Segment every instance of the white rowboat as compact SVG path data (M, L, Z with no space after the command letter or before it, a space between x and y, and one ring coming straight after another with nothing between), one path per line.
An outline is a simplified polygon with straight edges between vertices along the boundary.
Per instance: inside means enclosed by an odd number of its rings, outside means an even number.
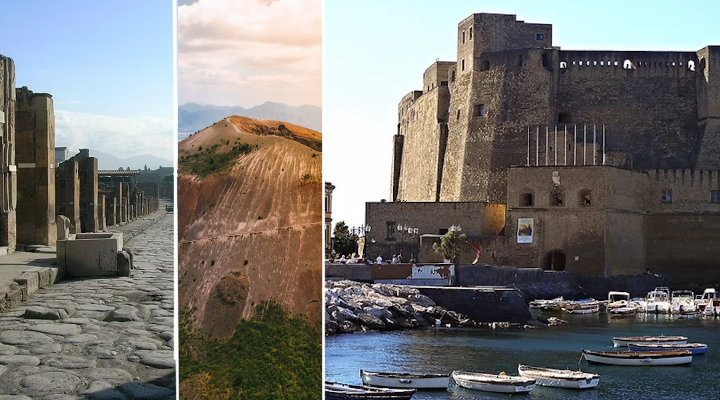
M410 400L413 395L416 391L412 389L403 390L399 389L367 388L367 387L325 381L324 400L357 400L370 399L377 400L381 399L404 400Z
M599 383L599 375L570 370L562 370L529 366L520 364L518 367L518 372L520 376L535 379L537 385L543 386L574 389L588 389L596 387Z
M650 343L673 344L683 344L687 343L687 337L681 336L666 336L663 335L659 336L646 336L624 337L612 337L614 347L627 347L631 343Z
M492 392L507 393L527 393L532 391L535 386L535 379L514 376L502 375L497 375L481 373L458 371L453 371L451 375L452 379L461 387L468 389Z
M377 387L410 389L447 389L449 384L450 378L450 374L421 374L399 373L377 372L365 371L361 369L360 374L363 384L368 386Z
M665 351L645 351L641 352L627 351L615 351L617 352L605 351L582 350L583 357L590 363L630 366L664 366L688 364L692 362L692 354L690 350Z

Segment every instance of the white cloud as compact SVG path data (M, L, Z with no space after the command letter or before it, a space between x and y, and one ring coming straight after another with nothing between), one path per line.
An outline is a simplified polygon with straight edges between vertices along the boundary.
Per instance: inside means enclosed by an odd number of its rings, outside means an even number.
M173 146L175 146L173 124L170 118L156 117L118 117L78 112L55 110L56 135L55 140L56 146L62 146L76 150L82 148L86 148L103 152L119 158L126 158L147 154L172 160L174 156Z
M304 104L321 105L322 47L322 0L200 0L193 4L180 6L178 10L178 36L179 56L178 66L180 103L194 101L198 103L252 106L267 101L277 101L293 105Z

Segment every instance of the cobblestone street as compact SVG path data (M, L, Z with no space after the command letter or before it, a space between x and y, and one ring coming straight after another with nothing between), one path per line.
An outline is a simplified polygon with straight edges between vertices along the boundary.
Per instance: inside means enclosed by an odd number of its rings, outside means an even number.
M162 204L159 211L119 228L124 234L125 246L133 251L135 269L131 278L79 279L65 280L37 292L26 302L0 315L0 399L175 399L175 364L173 356L173 217Z

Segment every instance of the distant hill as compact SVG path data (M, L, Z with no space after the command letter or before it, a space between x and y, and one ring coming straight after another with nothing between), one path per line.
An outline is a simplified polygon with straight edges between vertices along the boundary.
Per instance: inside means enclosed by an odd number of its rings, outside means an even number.
M293 124L306 127L322 133L322 116L321 107L308 105L296 106L289 106L281 103L267 102L248 109L238 106L222 106L202 105L195 103L188 103L178 106L178 123L179 141L191 134L201 130L231 115L243 116L253 118L287 121Z
M161 158L150 155L140 155L127 158L119 158L112 155L91 149L90 156L98 158L98 169L103 170L117 170L119 167L135 169L142 169L146 166L151 169L155 170L161 166L166 167L171 167L175 164L170 160Z

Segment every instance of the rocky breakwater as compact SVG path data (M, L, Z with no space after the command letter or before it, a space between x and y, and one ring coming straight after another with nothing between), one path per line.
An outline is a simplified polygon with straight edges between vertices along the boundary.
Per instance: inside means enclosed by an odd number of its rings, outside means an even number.
M409 329L433 326L438 319L441 324L455 326L476 326L476 322L459 313L437 306L433 300L421 294L417 289L405 286L384 284L368 284L345 280L340 281L327 281L325 295L326 308L325 313L325 331L326 335L372 330L388 330Z

